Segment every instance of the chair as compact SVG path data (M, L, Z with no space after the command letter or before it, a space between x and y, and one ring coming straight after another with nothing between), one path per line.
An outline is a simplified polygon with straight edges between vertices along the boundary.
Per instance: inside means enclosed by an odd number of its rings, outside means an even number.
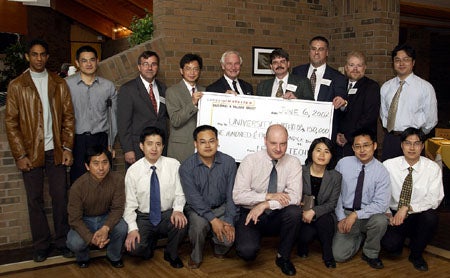
M441 137L447 139L449 139L450 141L450 129L440 128L435 128L435 136L437 137Z

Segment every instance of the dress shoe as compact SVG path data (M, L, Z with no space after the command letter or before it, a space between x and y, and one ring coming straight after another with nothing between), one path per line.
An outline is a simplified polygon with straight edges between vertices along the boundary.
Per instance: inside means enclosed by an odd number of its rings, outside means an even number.
M362 257L362 259L368 263L370 267L374 268L375 269L380 269L384 268L384 266L382 262L378 257L376 258L368 258L363 252Z
M36 262L42 262L46 260L48 256L48 250L44 249L40 249L42 250L37 250L34 252L33 259Z
M422 256L418 257L419 258L414 258L410 256L409 255L409 260L417 270L422 271L428 271L428 265L426 261L424 260Z
M86 261L77 261L77 266L78 264L79 268L88 268L89 264L90 261L88 260Z
M193 269L198 269L200 267L200 263L198 263L194 262L189 256L188 263L188 268Z
M115 261L111 260L108 256L106 257L107 259L114 268L120 268L124 267L123 261L120 259Z
M336 263L334 259L330 259L332 260L325 260L324 263L327 268L336 268Z
M58 252L65 258L71 258L75 257L75 255L71 250L66 247L59 247L61 248L57 248Z
M174 259L172 259L168 253L165 253L164 256L164 260L168 261L173 268L182 268L184 265L180 258L178 256Z
M296 270L294 266L290 260L282 257L277 257L276 260L276 265L280 268L283 273L290 276L294 276L296 274Z

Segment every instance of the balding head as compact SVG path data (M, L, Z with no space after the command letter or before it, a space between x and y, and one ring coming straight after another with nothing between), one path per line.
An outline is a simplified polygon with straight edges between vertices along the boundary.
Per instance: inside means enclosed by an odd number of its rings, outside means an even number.
M279 160L285 155L287 148L288 133L285 127L279 124L275 124L268 127L265 138L266 149L269 156L274 160Z

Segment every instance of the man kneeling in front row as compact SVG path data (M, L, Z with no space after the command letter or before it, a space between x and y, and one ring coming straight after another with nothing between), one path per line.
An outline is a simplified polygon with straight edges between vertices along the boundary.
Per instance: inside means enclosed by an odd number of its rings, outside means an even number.
M100 146L96 146L86 150L85 161L85 165L88 172L77 179L70 189L68 206L69 222L71 228L67 236L67 245L76 255L77 263L81 269L88 267L89 261L89 246L92 245L102 248L107 247L106 255L112 266L118 268L123 267L121 251L127 232L127 225L122 218L125 200L124 183L123 175L110 171L111 159L111 153L104 147Z

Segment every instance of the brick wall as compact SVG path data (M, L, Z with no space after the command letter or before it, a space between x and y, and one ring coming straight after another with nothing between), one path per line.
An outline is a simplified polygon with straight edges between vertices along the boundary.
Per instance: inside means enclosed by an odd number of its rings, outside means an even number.
M399 0L391 1L382 0L372 1L344 0L273 0L236 1L153 0L154 23L156 27L153 40L132 48L101 62L98 74L113 81L118 86L131 79L137 75L136 61L139 54L146 49L157 51L161 58L159 78L170 86L180 81L179 60L187 52L199 53L204 58L204 67L200 81L201 85L208 85L222 75L219 60L222 53L231 48L240 52L244 60L241 77L256 86L259 81L269 77L252 76L252 47L283 47L290 53L292 66L308 62L308 40L316 35L323 35L330 40L329 64L336 68L344 64L346 53L352 50L364 50L368 56L368 76L382 83L393 76L389 54L398 41L399 11ZM30 242L28 219L21 177L12 161L3 127L0 128L0 249L12 248ZM114 167L123 172L123 158L120 152ZM0 112L1 126L3 125L3 112Z

